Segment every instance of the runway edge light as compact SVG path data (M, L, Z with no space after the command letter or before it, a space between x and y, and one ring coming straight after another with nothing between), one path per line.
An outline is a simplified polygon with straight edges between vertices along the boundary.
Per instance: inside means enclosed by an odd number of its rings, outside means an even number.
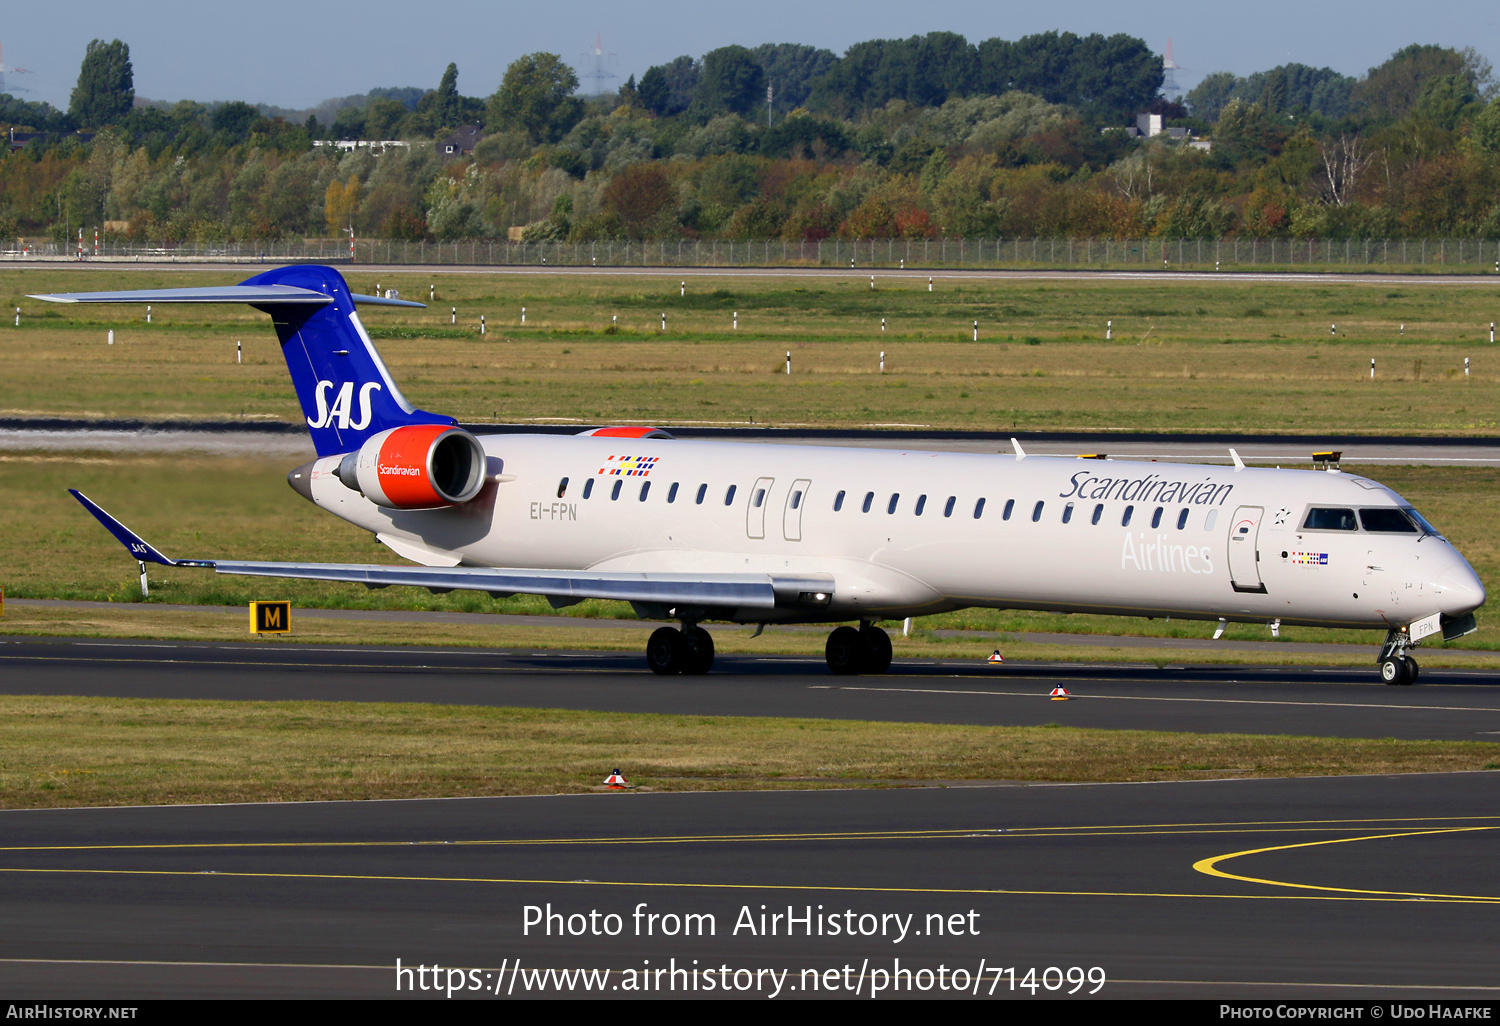
M988 659L987 662L991 664L1000 664L1004 662L1003 657L997 648Z
M615 768L607 778L605 784L609 789L616 790L628 789L629 785L618 768Z
M279 601L253 601L249 603L249 629L252 634L283 633L290 633L290 602L285 600Z
M1051 700L1056 701L1063 701L1070 700L1071 696L1065 687L1058 685L1050 693Z

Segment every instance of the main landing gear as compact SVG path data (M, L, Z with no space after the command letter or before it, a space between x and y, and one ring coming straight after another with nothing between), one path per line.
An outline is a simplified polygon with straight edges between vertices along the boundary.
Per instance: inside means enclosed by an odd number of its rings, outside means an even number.
M837 675L870 674L883 674L889 670L892 657L891 641L886 632L870 623L865 623L858 629L848 626L840 626L830 634L825 649L826 660L831 671Z
M1419 669L1417 661L1405 653L1409 647L1415 647L1405 630L1393 629L1389 631L1379 659L1379 667L1382 680L1386 685L1415 685L1418 679Z
M685 624L682 630L671 627L662 627L653 632L648 642L646 650L647 664L653 672L660 675L681 674L699 675L707 673L713 664L715 653L712 637L707 631L695 624Z

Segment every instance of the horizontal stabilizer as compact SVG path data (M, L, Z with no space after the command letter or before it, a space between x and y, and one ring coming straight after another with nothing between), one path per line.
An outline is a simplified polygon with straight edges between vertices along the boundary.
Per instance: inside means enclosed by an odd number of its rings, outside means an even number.
M227 286L32 295L28 298L57 303L113 303L168 304L176 303L227 304L240 303L261 306L300 305L326 305L335 302L334 297L309 289L273 284L269 285L233 285ZM351 297L358 306L390 306L425 309L425 304L405 300L351 293Z

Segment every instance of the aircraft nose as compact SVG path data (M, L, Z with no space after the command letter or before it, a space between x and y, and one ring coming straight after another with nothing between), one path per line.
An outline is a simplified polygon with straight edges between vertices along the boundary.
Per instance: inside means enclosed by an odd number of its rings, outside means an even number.
M1437 577L1435 583L1439 591L1439 604L1442 613L1451 616L1460 616L1472 611L1482 605L1486 598L1486 589L1473 569L1464 560L1460 559L1444 569Z

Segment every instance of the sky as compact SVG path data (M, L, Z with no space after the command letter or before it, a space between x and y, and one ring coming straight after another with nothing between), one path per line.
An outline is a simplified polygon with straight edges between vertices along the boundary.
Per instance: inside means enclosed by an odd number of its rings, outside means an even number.
M21 98L66 108L89 39L122 39L130 46L137 96L158 100L241 100L296 109L382 86L435 87L448 62L458 63L460 92L485 97L497 88L508 64L526 52L556 52L578 69L584 92L592 92L596 32L608 54L606 88L681 54L697 56L722 45L793 41L841 52L855 42L945 30L959 32L972 41L1054 30L1139 36L1160 53L1172 39L1180 86L1188 90L1206 73L1223 70L1243 75L1289 62L1328 67L1358 77L1410 42L1474 48L1500 63L1500 7L1491 0L1450 0L1435 7L1390 0L1263 0L1253 5L1163 3L1156 0L1054 0L1046 4L1014 4L980 0L794 2L773 0L734 6L672 0L628 4L613 0L574 0L566 5L469 0L417 5L383 0L264 1L237 7L179 0L70 0L63 9L35 3L11 5L0 25L0 59L31 74L5 74L6 88Z

